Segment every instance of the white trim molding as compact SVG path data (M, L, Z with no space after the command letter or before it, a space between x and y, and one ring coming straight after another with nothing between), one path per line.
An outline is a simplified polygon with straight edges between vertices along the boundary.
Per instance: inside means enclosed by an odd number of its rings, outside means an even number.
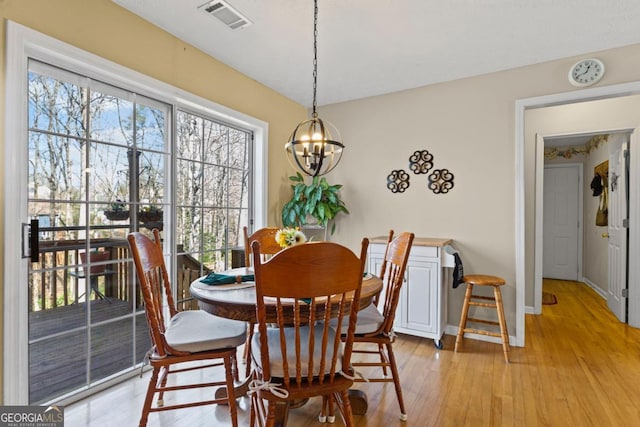
M606 301L607 297L606 293L602 290L602 288L590 280L585 277L583 277L581 281L591 288L592 289L601 297Z
M22 241L21 229L15 225L27 221L18 212L27 212L27 193L16 189L16 177L21 176L20 166L26 165L27 160L25 150L20 150L18 141L27 141L27 127L22 114L27 111L26 86L25 78L28 66L26 52L28 43L34 43L28 39L26 28L8 21L6 27L5 89L4 182L5 207L4 212L4 291L3 396L5 405L23 405L28 403L28 343L26 338L28 334L27 288L22 271L27 271L27 260L22 258L19 250L7 250L8 247L20 247L17 243ZM12 205L15 209L7 210Z
M629 291L628 306L628 324L633 327L640 328L640 261L640 221L640 132L637 127L632 133L630 139L630 168L629 187L629 235L628 252L629 266L628 287Z

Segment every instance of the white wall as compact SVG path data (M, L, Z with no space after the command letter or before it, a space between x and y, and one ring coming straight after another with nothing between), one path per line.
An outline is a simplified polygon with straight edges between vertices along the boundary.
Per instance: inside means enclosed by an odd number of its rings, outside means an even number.
M388 229L413 231L417 236L452 238L463 255L466 272L493 274L504 277L508 283L503 290L508 325L512 335L515 330L515 228L515 100L575 90L567 80L567 70L578 58L567 59L365 99L327 106L320 109L321 116L337 125L342 134L346 147L342 162L328 177L330 182L343 184L343 197L352 214L339 219L335 238L355 249L362 236L384 235ZM537 124L528 119L542 113L544 109L526 111L526 237L526 282L528 305L533 301L534 138L536 131L554 128L576 133L591 125L578 111L570 110ZM405 193L393 194L386 188L386 176L394 169L408 169L408 159L413 151L427 149L433 154L436 168L448 168L455 176L455 188L447 195L436 195L427 189L425 176L410 174L410 186ZM593 54L607 63L608 73L599 86L640 80L640 45ZM449 325L457 325L464 291L450 290Z

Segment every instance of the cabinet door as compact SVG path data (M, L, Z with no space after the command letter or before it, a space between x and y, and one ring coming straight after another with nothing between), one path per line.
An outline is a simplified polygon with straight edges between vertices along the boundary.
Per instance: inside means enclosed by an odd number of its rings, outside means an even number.
M438 272L439 266L437 262L418 261L410 259L407 266L406 273L406 279L407 281L403 287L400 304L402 308L397 314L401 316L400 322L402 327L418 331L433 333L437 332L438 308L439 276Z
M374 247L372 252L371 250L368 257L368 273L379 276L384 257L384 245L381 253L378 247ZM378 301L384 300L384 288L381 293L381 296Z
M369 257L368 266L368 270L367 272L374 275L379 276L381 268L383 262L383 258L384 254L370 253Z

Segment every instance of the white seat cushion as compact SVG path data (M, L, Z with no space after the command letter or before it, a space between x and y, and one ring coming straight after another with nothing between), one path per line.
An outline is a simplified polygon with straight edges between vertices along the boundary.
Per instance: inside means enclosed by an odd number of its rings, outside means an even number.
M178 312L171 320L165 334L165 339L170 346L177 350L194 353L203 351L236 347L244 343L246 336L246 323L239 321L218 317L201 310Z
M284 378L282 354L280 344L280 332L279 328L267 328L267 335L269 348L270 366L271 377ZM309 367L307 363L308 359L308 347L310 326L300 327L301 367L301 375L305 378L308 374ZM295 332L294 328L285 328L285 334L287 350L287 354L289 361L289 374L295 376L296 372L295 351ZM323 324L319 323L314 326L314 337L315 341L314 348L314 365L313 376L317 376L319 372L323 331ZM333 355L333 349L335 334L335 329L329 328L329 337L327 346L325 372L329 372ZM257 364L261 366L260 347L260 336L259 332L253 335L251 349L253 357ZM338 359L336 365L336 372L340 372L342 368L343 347L341 343L338 349Z
M384 317L378 310L374 304L371 304L364 309L359 311L357 317L357 321L355 330L355 334L365 334L374 332L381 326L384 321ZM345 317L343 320L341 334L346 334L348 328L349 318ZM330 324L335 327L337 323L337 319L331 319Z

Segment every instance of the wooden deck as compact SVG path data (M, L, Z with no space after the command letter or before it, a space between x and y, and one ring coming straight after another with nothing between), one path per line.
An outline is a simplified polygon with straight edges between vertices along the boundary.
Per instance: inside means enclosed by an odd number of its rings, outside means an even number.
M83 302L62 307L29 313L29 368L30 402L35 404L52 398L102 379L140 363L151 344L143 309L139 311L140 315L132 316L132 306L126 301L111 298L92 301L88 304ZM132 325L135 320L136 329L135 340ZM90 361L88 345L89 340L92 354ZM87 326L87 317L91 318L90 327Z

